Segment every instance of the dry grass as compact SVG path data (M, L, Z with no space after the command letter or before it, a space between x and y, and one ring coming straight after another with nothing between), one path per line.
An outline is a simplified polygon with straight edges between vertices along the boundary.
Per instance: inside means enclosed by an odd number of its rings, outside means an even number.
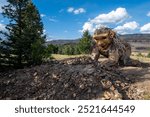
M150 58L147 57L148 53L147 51L147 53L145 52L141 53L137 52L132 52L132 54L131 58L138 60L142 62L146 62L150 63Z
M146 93L145 95L144 93L144 100L150 100L150 93Z
M131 58L138 60L142 62L148 62L149 63L150 62L150 58L144 57L131 56Z
M52 54L52 57L57 60L62 60L68 58L72 58L84 56L89 56L87 55L83 55L85 54L79 55L64 55L56 54Z
M133 52L131 58L136 59L134 60L138 60L142 62L149 62L150 64L150 57L149 59L146 55L148 54L146 53L141 53L142 57L141 55L140 57L138 52ZM68 58L72 58L84 56L90 56L88 55L83 55L85 54L79 55L64 55L56 54L52 54L52 58L53 58L57 60L62 60ZM102 56L100 57L104 59Z

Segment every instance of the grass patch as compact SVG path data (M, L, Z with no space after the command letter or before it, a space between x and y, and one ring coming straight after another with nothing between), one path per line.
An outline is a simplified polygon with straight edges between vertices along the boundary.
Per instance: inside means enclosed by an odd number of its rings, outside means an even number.
M144 94L144 100L150 100L150 94Z
M72 58L84 56L90 56L88 55L83 55L85 54L77 55L64 55L56 54L52 54L52 57L57 60L62 60L68 58Z
M133 56L130 57L133 59L138 60L142 62L148 62L149 63L150 62L150 58L146 57Z
M143 53L136 52L132 52L131 58L137 60L141 61L142 62L146 62L150 63L150 58L148 58L148 52L141 52Z
M66 55L56 54L52 54L51 59L62 60L68 58L72 58L84 56L90 56L87 54L73 55ZM145 56L137 56L137 53L135 56L135 54L130 57L133 59L138 60L142 62L148 62L149 63L150 62L150 58L149 58ZM103 57L104 58L106 57L100 56L101 60L100 58L101 61Z

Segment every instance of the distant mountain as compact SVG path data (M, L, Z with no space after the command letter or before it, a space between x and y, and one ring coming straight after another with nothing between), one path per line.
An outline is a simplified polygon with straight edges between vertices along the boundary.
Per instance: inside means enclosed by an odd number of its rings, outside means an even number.
M120 38L124 39L130 42L142 42L147 41L145 42L150 42L150 34L128 34L124 35L120 35ZM47 41L46 44L47 45L51 44L56 45L73 44L76 43L80 42L79 41L79 39L72 39L74 40L67 39L63 40L65 39L56 39L58 40Z
M58 45L71 44L78 43L79 41L79 39L68 40L58 39L59 40L54 40L48 41L47 40L46 45L53 44L54 45Z
M150 41L150 34L127 34L125 35L121 35L119 36L123 39L126 39L128 41L145 41L143 40L148 41Z

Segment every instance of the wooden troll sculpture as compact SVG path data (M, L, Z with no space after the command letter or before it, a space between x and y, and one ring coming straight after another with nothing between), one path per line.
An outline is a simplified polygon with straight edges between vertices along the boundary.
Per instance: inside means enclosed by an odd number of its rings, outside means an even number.
M108 28L99 28L101 29L96 29L93 36L93 40L95 41L95 47L93 48L92 55L92 59L97 60L98 60L100 55L102 55L108 58L108 59L101 63L108 66L121 65L126 65L130 60L131 51L131 47L130 44L129 44L123 40L119 39L116 33L112 29Z

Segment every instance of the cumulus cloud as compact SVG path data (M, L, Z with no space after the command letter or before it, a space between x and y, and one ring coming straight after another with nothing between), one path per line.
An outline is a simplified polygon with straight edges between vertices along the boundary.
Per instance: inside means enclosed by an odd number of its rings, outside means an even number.
M148 23L146 24L140 28L140 32L145 33L150 33L150 23Z
M148 17L150 17L150 10L147 14Z
M74 10L74 8L73 7L69 7L67 11L69 12L73 12Z
M81 8L74 10L74 14L79 14L87 12L84 10L86 9Z
M93 23L89 22L85 22L82 28L84 29L78 31L81 32L81 33L85 31L86 30L91 31L89 32L94 32L95 30L96 29L102 27L109 27L107 25L101 24L94 25Z
M84 8L82 8L74 9L73 7L69 7L67 11L70 13L79 14L87 12L86 11Z
M117 8L117 9L110 12L106 14L100 14L93 19L91 19L87 22L84 23L82 31L86 30L90 30L88 31L93 32L95 28L102 26L105 26L109 24L117 24L124 21L125 19L129 18L129 16L125 8L122 8L121 7Z
M83 24L83 30L84 28L83 32L84 30L88 30L92 32L93 32L94 28L92 23L90 22L85 22L84 26ZM82 31L81 30L81 32L82 32Z
M116 23L124 21L125 19L129 17L129 16L125 8L120 8L122 7L118 8L114 11L114 10L110 12L107 14L101 14L96 17L90 21L96 24L103 23Z
M132 33L132 31L136 30L138 28L139 24L137 22L133 21L132 22L128 22L121 26L117 26L115 29L117 32L121 34Z

